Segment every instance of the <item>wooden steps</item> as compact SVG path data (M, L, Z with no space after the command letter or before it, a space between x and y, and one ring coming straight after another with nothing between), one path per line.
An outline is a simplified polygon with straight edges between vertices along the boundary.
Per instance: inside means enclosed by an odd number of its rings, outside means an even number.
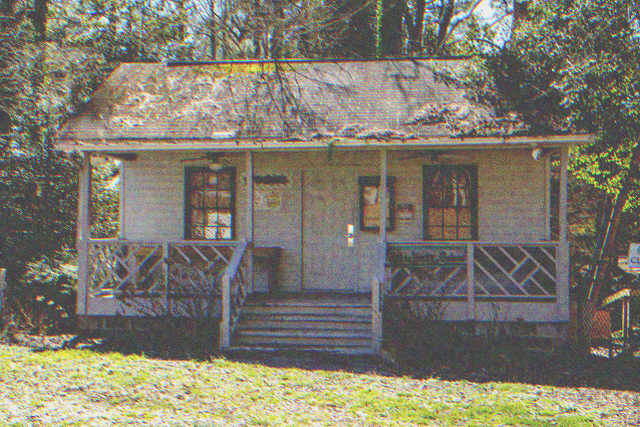
M368 296L313 294L296 294L298 295L250 297L243 308L232 339L232 349L254 350L292 350L332 352L352 354L372 354L371 317L371 309Z

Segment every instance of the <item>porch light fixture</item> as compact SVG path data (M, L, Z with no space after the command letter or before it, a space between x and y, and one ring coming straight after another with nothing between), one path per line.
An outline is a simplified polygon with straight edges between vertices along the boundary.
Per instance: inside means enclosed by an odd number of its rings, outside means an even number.
M538 161L540 160L546 155L545 150L544 150L540 147L536 147L532 150L531 154L532 158L536 161Z

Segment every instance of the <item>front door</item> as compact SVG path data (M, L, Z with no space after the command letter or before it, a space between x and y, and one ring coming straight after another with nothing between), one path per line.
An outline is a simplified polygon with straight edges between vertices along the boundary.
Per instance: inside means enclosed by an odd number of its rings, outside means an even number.
M348 239L348 231L354 231L356 215L357 183L355 168L325 168L305 170L303 178L302 230L303 262L302 289L307 290L318 290L356 292L358 288L357 239Z

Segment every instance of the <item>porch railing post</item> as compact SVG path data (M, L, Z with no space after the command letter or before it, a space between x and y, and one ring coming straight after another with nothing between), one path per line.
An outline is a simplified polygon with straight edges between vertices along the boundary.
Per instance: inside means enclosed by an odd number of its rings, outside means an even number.
M222 304L220 330L220 349L227 349L230 345L230 328L231 306L231 297L230 278L226 273L222 279Z
M169 252L170 250L169 243L165 241L162 246L163 250L163 281L165 292L165 304L167 315L170 315L170 305L169 291L170 293L169 284L170 280L169 275Z
M466 253L467 265L466 264L467 272L467 316L469 320L475 320L475 289L474 266L474 243L467 243Z
M90 214L91 176L91 168L90 153L85 153L82 159L82 163L79 173L79 189L78 212L77 239L78 263L78 281L77 304L77 314L81 314L88 315L88 310L87 303L88 299L89 273L89 250L90 228Z

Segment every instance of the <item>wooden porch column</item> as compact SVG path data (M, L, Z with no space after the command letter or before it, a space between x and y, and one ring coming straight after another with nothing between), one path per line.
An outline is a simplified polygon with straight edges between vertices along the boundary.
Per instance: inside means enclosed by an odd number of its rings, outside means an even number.
M91 154L87 152L83 155L81 167L79 173L79 186L78 209L77 230L78 274L77 315L88 315L87 307L89 272L89 249L90 227L90 206L91 184Z
M254 185L253 183L254 175L253 156L251 151L247 151L246 156L247 182L247 240L252 243L254 236L254 193L253 195Z
M382 149L380 152L380 162L381 166L379 191L380 211L380 221L379 238L381 242L386 242L387 238L386 230L387 214L387 196L386 198L388 182L387 184L388 168L388 154L386 149Z
M557 276L558 280L557 289L557 298L560 320L569 320L569 258L568 235L568 147L564 145L561 149L559 204L559 230L558 267Z
M249 242L248 255L248 266L249 288L253 293L254 289L254 265L253 252L254 228L254 170L253 155L252 151L247 151L246 156L247 182L247 241Z

